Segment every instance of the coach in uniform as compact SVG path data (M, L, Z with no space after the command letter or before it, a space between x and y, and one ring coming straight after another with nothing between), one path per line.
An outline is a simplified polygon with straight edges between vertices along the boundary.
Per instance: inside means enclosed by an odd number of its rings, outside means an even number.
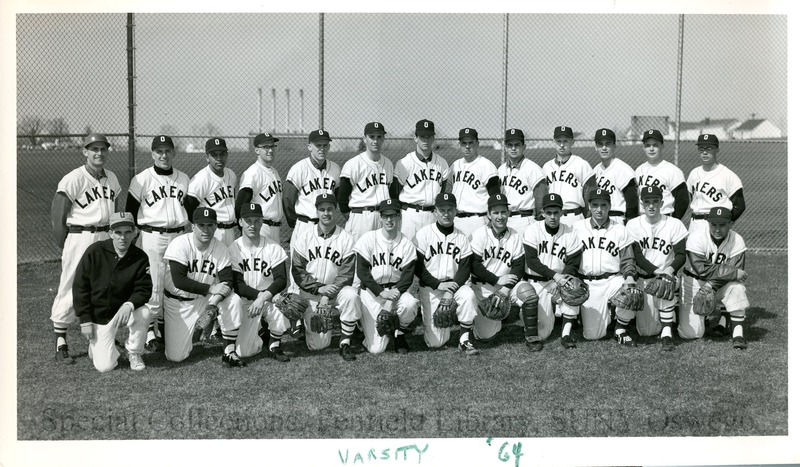
M647 162L642 163L635 171L639 193L645 186L658 186L663 194L662 214L669 215L678 219L682 219L689 205L689 195L683 172L675 165L663 159L662 153L664 141L663 136L659 130L651 129L644 132L642 139L643 147ZM644 214L646 208L640 204L640 214Z
M594 139L596 151L601 160L594 168L592 174L586 184L588 190L601 189L609 192L611 196L611 203L609 217L614 221L624 223L639 216L639 201L635 174L632 168L625 162L615 157L616 141L616 135L611 129L601 128L596 131Z
M89 340L88 354L95 368L101 372L111 371L117 366L119 353L115 345L115 336L119 327L124 326L128 328L129 334L125 345L131 370L139 371L146 368L141 355L144 347L146 330L150 312L146 305L152 294L152 286L148 255L133 244L136 231L132 213L113 213L110 219L111 238L99 241L88 247L77 265L72 293L76 314L81 324L81 334Z
M458 202L455 223L455 227L468 237L478 228L486 225L487 221L485 209L490 196L501 193L497 169L492 162L478 153L479 147L478 132L473 128L464 128L459 131L459 145L463 157L455 161L451 167L452 194Z
M280 228L284 217L282 203L282 184L280 175L273 165L279 139L268 133L260 133L254 139L254 149L256 156L256 160L242 175L239 188L235 201L235 213L237 219L241 219L241 212L242 206L253 202L259 205L264 215L262 222L260 235L268 238L276 243L280 243Z
M525 145L524 132L519 129L512 128L505 131L505 147L508 158L498 169L501 191L508 199L510 212L507 226L522 235L527 227L541 214L541 203L543 198L548 191L544 173L539 165L524 156Z
M585 204L585 197L584 193L588 190L585 185L592 173L591 165L580 157L571 153L571 149L574 142L573 132L571 128L566 126L555 127L553 138L556 148L556 156L544 164L543 168L546 178L549 193L558 194L562 199L564 205L562 211L561 223L570 226L584 218Z
M55 359L57 363L74 364L74 359L69 354L66 336L69 324L77 321L73 304L73 282L77 264L85 250L96 241L109 239L108 224L111 214L117 210L117 199L121 190L116 174L104 168L110 145L105 135L91 132L83 141L83 154L86 159L85 164L67 174L60 180L51 207L51 221L55 243L62 249L61 265L62 269L58 290L52 306L51 318L56 339Z

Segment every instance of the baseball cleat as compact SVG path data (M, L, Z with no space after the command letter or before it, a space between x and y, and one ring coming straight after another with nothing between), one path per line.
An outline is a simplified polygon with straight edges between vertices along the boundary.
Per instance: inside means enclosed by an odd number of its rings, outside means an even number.
M626 331L621 332L623 333L616 334L617 343L622 346L635 347L637 346L635 342L632 338Z
M222 361L230 367L245 367L246 363L241 359L235 351L228 354L223 355Z
M733 338L733 346L735 349L744 350L748 348L748 344L743 336L738 336Z
M727 335L728 331L726 327L722 325L718 324L717 324L710 330L709 335L712 337L723 337Z
M140 354L130 353L128 353L128 358L131 370L138 371L143 371L146 367Z
M394 341L395 352L399 354L407 354L410 348L407 342L404 334L395 336Z
M561 344L564 348L568 349L572 349L576 348L576 342L572 336L570 335L566 335L561 337Z
M67 344L63 344L58 346L57 350L55 354L55 359L57 364L75 364L74 358L69 353Z
M340 356L346 361L355 361L356 357L352 352L351 348L349 344L345 344L341 346L340 345L339 352Z
M675 345L672 336L664 336L660 338L661 344L661 350L664 351L671 351L675 350Z
M280 362L286 362L290 361L290 357L286 355L283 351L279 345L273 349L268 349L267 353L268 357L276 360Z
M538 341L526 341L526 345L527 349L531 352L537 352L543 350L543 345L541 341L537 340Z
M478 349L475 348L471 341L467 340L459 344L459 350L467 356L472 356L477 355L480 353Z

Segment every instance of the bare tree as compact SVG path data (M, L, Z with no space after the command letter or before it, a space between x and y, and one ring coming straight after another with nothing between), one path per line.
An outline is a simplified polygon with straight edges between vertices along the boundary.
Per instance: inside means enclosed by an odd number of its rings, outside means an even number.
M55 142L60 140L62 144L71 143L71 138L67 138L62 136L69 134L69 128L67 122L61 117L60 117L49 120L47 123L48 131L50 135L54 135Z
M44 128L44 122L39 116L24 116L18 123L18 134L23 135L28 137L31 145L36 147L38 137Z

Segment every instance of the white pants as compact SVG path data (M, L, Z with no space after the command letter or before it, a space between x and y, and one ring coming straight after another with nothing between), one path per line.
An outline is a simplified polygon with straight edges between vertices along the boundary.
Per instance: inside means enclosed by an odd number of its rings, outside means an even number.
M696 315L694 311L693 300L698 291L705 285L706 281L699 280L684 274L681 289L681 304L677 329L680 337L686 339L694 339L703 337L705 330L705 317ZM716 302L721 302L732 315L737 311L743 313L750 304L746 294L746 289L743 283L736 281L727 283L715 292Z
M376 325L377 317L387 300L374 295L369 289L361 289L360 293L360 297L363 308L363 313L362 318L364 337L364 345L370 353L380 353L386 350L391 336L379 336L377 330ZM418 300L407 291L399 296L397 311L401 327L405 328L413 322L417 314Z
M360 238L364 233L381 228L379 211L363 211L365 212L357 213L351 212L345 225L344 230L352 235L356 239Z
M538 335L540 340L544 340L549 337L554 328L556 309L562 316L576 318L580 312L580 306L571 306L566 304L559 300L554 299L554 295L548 291L551 285L555 281L538 281L530 280L529 282L533 287L539 297L538 304Z
M236 352L241 357L247 357L258 354L262 351L263 343L258 334L260 329L261 315L250 317L248 311L253 301L241 297L241 324L236 342ZM290 327L290 321L275 306L272 302L267 302L262 313L269 326L269 331L277 335L285 333Z
M434 290L429 287L420 287L419 294L419 299L421 303L424 329L424 339L428 347L437 348L442 346L450 339L450 328L437 328L433 322L433 314L439 304L441 298L445 292L438 290ZM461 324L468 325L472 325L477 315L477 300L475 294L469 285L465 284L458 289L453 297L458 305L457 312L458 319Z
M671 300L662 299L646 293L644 295L644 305L643 309L635 313L636 321L636 326L638 334L642 336L655 336L660 334L663 326L661 322L660 313L662 311L674 308L678 300L676 296ZM650 279L639 279L637 284L643 291L648 283L656 279L652 278Z
M117 313L106 325L93 324L95 337L89 341L89 351L94 367L99 371L103 373L113 370L117 365L117 361L120 355L115 345L115 337L119 326L126 326L129 330L129 334L125 344L126 351L133 354L141 354L143 351L148 323L150 319L148 308L144 306L131 312L127 320L124 324Z
M351 286L347 286L342 288L334 299L329 302L332 306L336 306L340 313L339 317L340 321L354 322L360 319L362 315L362 306L357 289ZM325 333L316 333L311 331L311 318L321 297L318 295L313 295L301 290L300 295L309 300L309 307L303 317L305 328L305 338L307 346L310 350L320 350L328 347L331 343L332 329Z
M191 352L193 344L192 339L195 324L205 309L208 302L208 296L203 296L187 301L181 301L165 296L164 301L165 335L165 355L168 361L179 362L185 360ZM219 309L219 315L217 320L223 333L238 330L242 324L241 313L241 299L237 294L232 293L217 305Z
M73 305L73 283L77 266L83 254L90 245L98 241L108 239L109 235L107 231L91 233L87 231L79 233L69 233L66 238L62 253L62 270L58 290L51 311L51 320L54 325L65 327L78 320Z
M458 217L454 218L454 227L470 238L472 233L476 230L486 225L488 221L486 215L478 215L480 216Z
M260 232L261 236L265 237L270 239L276 243L281 244L280 233L280 226L273 226L263 223Z
M583 327L583 335L585 339L590 340L600 339L606 336L607 332L607 328L610 323L610 315L609 300L624 284L624 279L622 275L615 275L608 278L596 280L586 280L589 290L589 299L581 306L581 315ZM617 313L621 313L626 314L624 310L618 309Z
M573 213L571 214L566 214L562 215L560 222L562 224L571 227L577 222L581 222L584 218L583 214L577 213Z
M521 216L513 216L508 218L507 227L514 230L522 236L529 225L534 224L535 220L533 216Z
M404 208L401 212L401 233L412 241L419 230L423 227L432 223L437 222L433 211L419 211L412 209Z
M241 236L240 228L237 226L228 229L224 229L218 227L215 232L214 237L215 238L223 243L228 248L237 238Z
M168 244L175 238L183 234L183 232L169 233L149 232L141 231L138 242L138 246L147 254L149 262L151 279L153 286L153 292L149 302L147 304L151 317L156 318L163 317L163 292L165 280L166 267L167 263L163 257Z

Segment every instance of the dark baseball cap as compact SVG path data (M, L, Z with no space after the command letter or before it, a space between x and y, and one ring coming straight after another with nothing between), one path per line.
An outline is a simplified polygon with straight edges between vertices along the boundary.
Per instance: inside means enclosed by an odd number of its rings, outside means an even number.
M732 214L729 208L722 207L713 207L709 212L707 219L708 222L724 222L732 220Z
M642 189L640 196L641 199L650 198L656 198L660 200L663 199L663 194L662 189L658 186L647 186Z
M400 202L396 199L388 199L381 201L378 207L378 213L382 214L389 211L394 211L400 214Z
M122 226L128 226L135 227L133 215L129 212L118 212L111 215L109 225L112 230L117 227Z
M702 134L698 136L697 143L695 144L699 146L712 145L719 148L719 141L716 135L712 134Z
M315 205L317 208L320 204L325 203L332 203L337 206L337 201L335 196L333 194L329 193L324 193L319 195L318 195L315 201Z
M506 129L505 136L505 142L515 141L519 141L524 143L524 134L522 130L514 128Z
M416 123L415 134L417 136L435 136L435 127L433 122L424 118Z
M493 207L502 205L508 207L509 204L506 195L502 194L497 194L490 196L487 205L489 210Z
M457 206L457 202L456 197L451 193L441 192L436 196L434 206L436 207L453 206Z
M196 224L201 223L210 223L217 224L217 214L215 210L209 207L201 207L196 208L193 213L192 218L192 223Z
M475 129L471 128L464 128L459 131L459 138L458 136L459 141L461 141L466 138L474 138L477 142L478 138L478 133Z
M88 147L91 143L100 142L105 143L109 148L111 145L107 138L104 134L96 133L90 133L84 138L83 143L84 148Z
M663 136L659 130L653 129L649 129L643 133L642 142L644 142L648 139L652 138L657 140L662 144L664 143L664 139Z
M269 144L279 141L279 139L273 136L269 133L260 133L255 137L254 142L254 147L258 147L262 145Z
M364 128L364 135L367 135L371 133L380 133L385 135L386 133L385 129L383 124L379 122L371 122L366 124Z
M210 138L206 141L205 148L206 153L211 151L223 149L227 151L227 148L225 140L221 138Z
M563 202L562 198L559 194L553 193L548 193L543 199L542 205L542 209L549 207L555 206L559 208L563 208Z
M614 132L610 129L605 128L601 128L596 131L594 139L595 143L599 142L602 140L611 140L615 145L616 141L616 136Z
M588 197L588 201L590 202L597 199L604 200L610 203L611 198L609 192L605 190L601 189L594 189L589 193Z
M242 205L240 216L241 218L252 217L256 217L263 218L263 212L262 208L260 204L252 203L246 203Z
M151 145L151 150L155 150L157 147L162 145L167 146L173 149L175 148L174 144L172 140L169 136L163 135L158 135L153 138Z
M312 143L320 141L326 141L330 142L332 140L327 131L321 129L310 132L307 142Z
M554 133L553 137L554 139L559 137L560 136L565 136L571 139L573 139L574 138L572 129L570 127L564 126L558 126L554 128Z

